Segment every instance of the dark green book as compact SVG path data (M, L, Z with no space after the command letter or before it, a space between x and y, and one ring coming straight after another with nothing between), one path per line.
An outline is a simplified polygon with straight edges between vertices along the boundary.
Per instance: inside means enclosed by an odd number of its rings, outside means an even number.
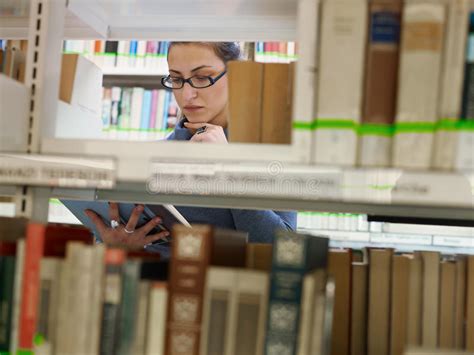
M0 329L0 354L8 354L10 346L10 338L12 319L12 313L14 300L13 299L15 268L16 257L12 256L0 255Z

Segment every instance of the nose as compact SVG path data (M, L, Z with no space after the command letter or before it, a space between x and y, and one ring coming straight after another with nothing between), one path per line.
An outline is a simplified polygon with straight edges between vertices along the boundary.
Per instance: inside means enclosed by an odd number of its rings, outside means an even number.
M190 84L186 82L183 87L182 90L183 97L185 100L186 101L190 101L195 98L196 98L197 94L197 90L190 85Z

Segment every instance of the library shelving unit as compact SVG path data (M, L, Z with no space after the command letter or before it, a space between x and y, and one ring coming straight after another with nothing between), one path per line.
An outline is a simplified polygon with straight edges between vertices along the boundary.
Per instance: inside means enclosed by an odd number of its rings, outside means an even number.
M0 152L0 195L14 196L18 215L26 215L37 221L46 221L48 200L52 197L142 202L164 202L179 205L343 212L465 220L474 221L474 172L405 171L398 169L367 169L311 166L311 132L298 123L312 121L314 87L312 79L305 74L311 71L315 57L317 26L311 0L170 1L34 0L13 2L0 6L0 38L29 38L25 86L32 91L28 121L30 130L23 132L10 132L6 134L28 136L28 144L22 151ZM252 41L263 40L296 41L301 44L295 82L293 143L289 145L243 144L214 145L183 142L135 142L59 139L54 136L54 129L62 42L63 38L100 39L213 40L231 40Z

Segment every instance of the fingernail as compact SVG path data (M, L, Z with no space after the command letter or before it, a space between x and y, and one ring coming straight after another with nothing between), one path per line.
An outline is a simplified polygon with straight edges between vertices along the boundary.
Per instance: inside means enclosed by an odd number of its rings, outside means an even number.
M161 221L161 219L157 217L155 218L154 218L153 222L157 224L159 224Z
M171 234L167 231L165 232L164 233L165 236L169 236Z
M143 211L144 207L142 205L138 205L140 206L137 206L137 210L139 211Z
M186 126L187 124L188 126L188 122L187 122L182 123Z

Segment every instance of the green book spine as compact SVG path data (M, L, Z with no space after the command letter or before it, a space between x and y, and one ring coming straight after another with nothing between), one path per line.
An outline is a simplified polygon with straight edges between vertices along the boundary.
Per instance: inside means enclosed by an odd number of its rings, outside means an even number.
M15 270L15 256L0 256L0 333L0 354L7 354L10 346L10 336L12 319L13 299L13 294Z

